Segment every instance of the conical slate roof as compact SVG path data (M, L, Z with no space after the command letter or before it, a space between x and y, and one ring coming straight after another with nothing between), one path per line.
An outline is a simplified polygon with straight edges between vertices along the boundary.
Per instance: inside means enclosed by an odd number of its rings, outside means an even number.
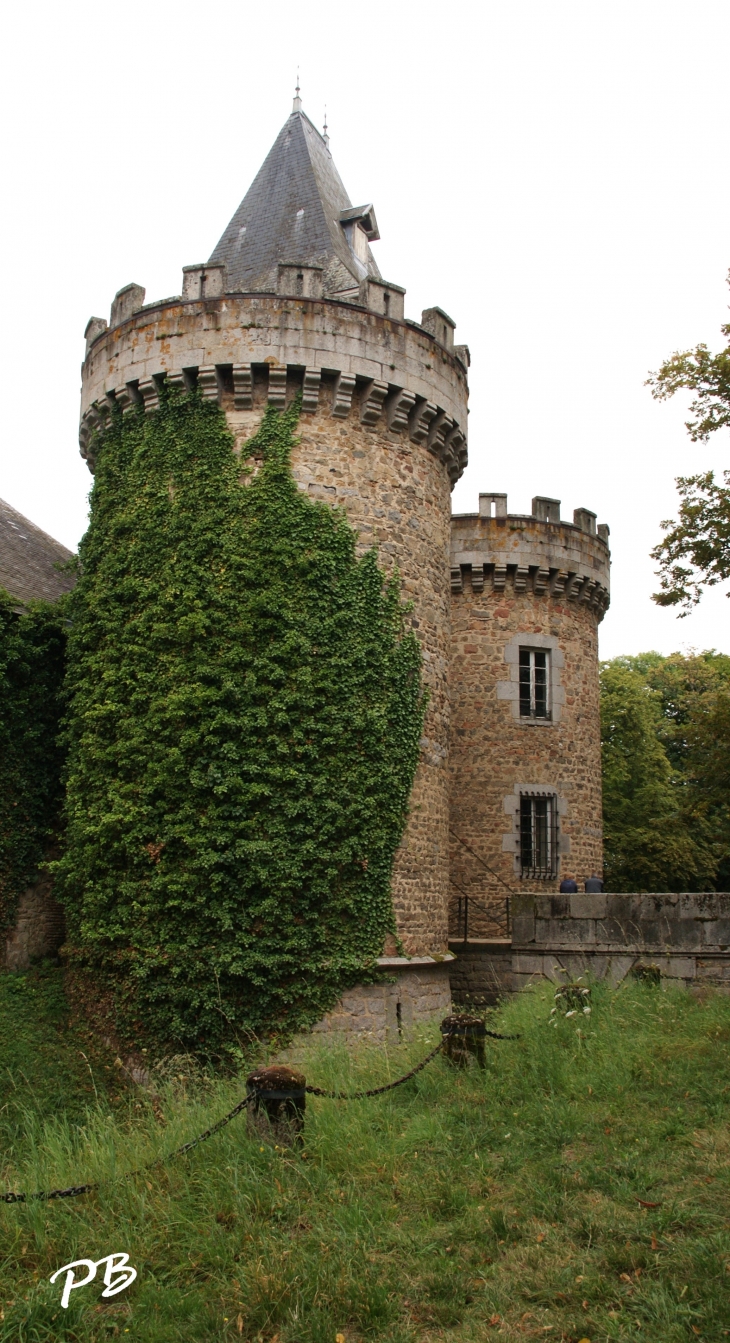
M0 499L0 589L4 589L21 607L33 600L54 601L74 586L77 577L72 573L59 571L55 566L71 559L72 553L5 502Z
M367 274L378 278L379 272L368 246L361 260L351 250L341 219L342 212L353 209L326 142L301 110L297 110L296 106L283 127L255 179L211 255L210 263L227 265L226 289L230 292L275 291L278 262L322 266L325 295L353 289Z

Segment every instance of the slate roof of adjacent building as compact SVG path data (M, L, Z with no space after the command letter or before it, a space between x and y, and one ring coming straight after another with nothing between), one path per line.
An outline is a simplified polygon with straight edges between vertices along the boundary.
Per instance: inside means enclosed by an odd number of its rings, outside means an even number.
M74 573L60 572L55 566L72 558L72 552L39 528L5 502L0 499L0 589L6 590L22 607L32 600L54 601L74 586L76 580Z
M257 175L210 257L210 263L227 265L226 289L230 292L275 292L278 262L322 266L325 295L353 289L367 275L379 277L379 271L368 246L365 264L354 258L340 220L341 213L353 207L332 159L327 142L297 105L299 98Z

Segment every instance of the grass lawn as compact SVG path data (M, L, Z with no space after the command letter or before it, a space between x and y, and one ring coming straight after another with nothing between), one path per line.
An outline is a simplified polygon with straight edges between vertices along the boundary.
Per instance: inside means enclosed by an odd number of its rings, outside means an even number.
M615 992L594 988L591 1014L549 1021L553 992L545 984L509 1003L490 1023L522 1034L519 1042L488 1042L487 1068L458 1071L440 1058L400 1089L380 1098L348 1103L308 1098L304 1148L284 1151L249 1130L244 1116L197 1150L157 1171L125 1180L123 1172L191 1137L231 1107L244 1091L241 1079L202 1078L182 1060L160 1088L161 1104L127 1092L115 1098L101 1085L105 1064L84 1062L78 1038L65 1030L62 992L56 972L0 977L0 1071L7 1082L2 1095L3 1188L28 1189L99 1179L109 1181L92 1195L63 1202L0 1206L1 1343L121 1339L136 1343L253 1341L303 1343L522 1340L641 1340L662 1343L730 1338L730 1137L730 997L704 998L632 983ZM424 1055L437 1035L432 1027L393 1050L364 1046L354 1051L306 1040L291 1051L312 1084L353 1088L394 1078ZM66 1262L126 1251L139 1276L128 1290L104 1303L101 1278L73 1293L67 1311L48 1276Z

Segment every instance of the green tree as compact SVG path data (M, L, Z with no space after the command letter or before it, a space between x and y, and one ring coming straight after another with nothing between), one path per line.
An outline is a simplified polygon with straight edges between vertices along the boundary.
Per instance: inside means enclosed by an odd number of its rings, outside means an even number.
M730 472L724 471L724 483L717 482L713 471L677 478L680 499L679 518L661 523L666 535L650 554L659 562L660 591L652 598L660 605L681 607L680 616L687 615L700 599L704 588L714 586L730 578ZM656 400L667 400L683 389L695 393L686 426L693 442L705 442L719 429L730 427L730 346L713 355L705 344L700 344L693 350L674 353L647 381ZM730 337L730 323L721 328L724 337Z
M603 664L601 671L601 702L605 868L607 888L616 891L648 890L663 891L711 889L721 857L721 846L707 814L707 805L672 766L666 736L664 705L661 692L648 682L663 659L650 654L641 659L619 659Z
M312 501L295 487L289 457L299 410L267 411L257 436L246 445L255 468L243 471L221 409L201 398L171 393L154 415L117 416L97 446L90 526L80 550L81 576L73 597L68 676L66 849L56 871L67 912L73 961L115 990L118 1017L162 1042L177 1040L193 1048L218 1048L239 1031L291 1031L320 1017L347 987L372 968L388 931L394 931L390 884L393 857L405 824L423 719L419 645L412 631L404 632L397 575L387 583L372 551L357 559L356 537L343 512Z

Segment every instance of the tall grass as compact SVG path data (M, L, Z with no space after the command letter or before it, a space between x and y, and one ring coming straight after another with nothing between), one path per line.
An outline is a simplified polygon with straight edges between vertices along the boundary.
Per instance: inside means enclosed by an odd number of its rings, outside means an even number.
M234 1340L298 1343L435 1340L534 1339L647 1340L665 1343L730 1336L730 1233L727 1120L730 1107L730 999L628 985L615 992L594 987L592 1015L549 1020L553 992L544 984L508 1004L495 1018L501 1028L522 1033L519 1042L489 1042L487 1068L458 1071L440 1057L415 1079L384 1097L349 1103L308 1098L303 1148L280 1148L250 1129L244 1117L186 1157L130 1180L123 1173L184 1142L230 1108L243 1092L243 1079L206 1079L181 1067L163 1086L161 1106L135 1095L111 1108L102 1092L81 1118L28 1110L26 1129L2 1171L6 1188L41 1188L88 1180L104 1181L97 1193L74 1201L0 1207L0 1341L10 1343L126 1338L141 1343ZM292 1052L316 1086L347 1089L382 1083L411 1067L436 1039L435 1026L393 1049L302 1040ZM114 1251L127 1252L139 1275L130 1290L104 1303L100 1280L73 1293L68 1311L60 1308L60 1285L47 1283L54 1270L75 1258L99 1258Z

